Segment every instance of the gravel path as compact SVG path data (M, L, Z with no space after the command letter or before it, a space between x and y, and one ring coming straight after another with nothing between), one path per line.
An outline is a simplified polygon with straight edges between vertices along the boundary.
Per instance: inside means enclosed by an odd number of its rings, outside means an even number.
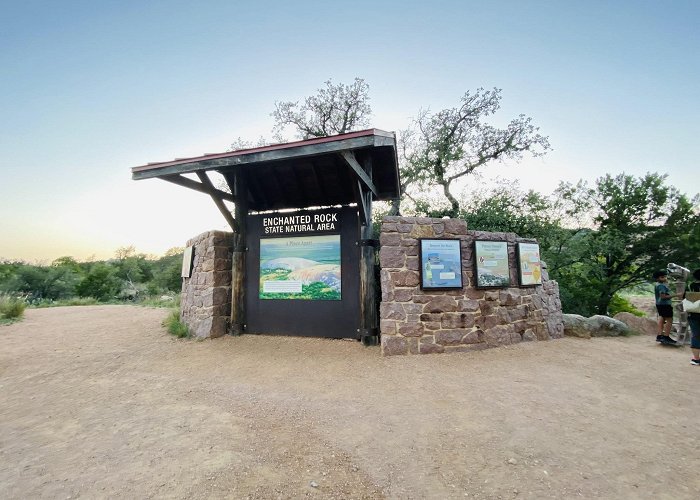
M0 328L0 498L410 498L601 498L696 499L700 490L698 424L700 420L700 368L689 365L689 349L657 346L649 337L583 340L568 338L462 354L380 358L378 347L366 348L353 341L255 336L229 337L201 342L171 338L160 325L165 310L123 306L93 306L29 310L22 322Z

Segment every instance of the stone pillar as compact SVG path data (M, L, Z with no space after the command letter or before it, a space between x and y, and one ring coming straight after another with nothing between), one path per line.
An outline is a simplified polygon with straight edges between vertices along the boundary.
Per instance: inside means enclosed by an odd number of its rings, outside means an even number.
M211 231L202 234L188 241L187 246L193 246L193 263L191 277L183 279L181 299L181 321L187 325L192 336L199 338L215 338L224 335L227 331L228 323L231 310L231 279L232 233L220 231Z

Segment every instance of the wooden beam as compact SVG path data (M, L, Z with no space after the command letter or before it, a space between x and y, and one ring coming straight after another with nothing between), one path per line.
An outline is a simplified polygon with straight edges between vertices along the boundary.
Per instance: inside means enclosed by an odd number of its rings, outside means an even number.
M245 332L247 319L246 308L246 270L247 238L248 194L247 175L242 169L237 169L233 174L234 192L240 201L235 204L235 216L238 223L233 239L231 299L230 334L239 335Z
M235 199L233 195L217 189L210 183L211 187L180 175L171 175L167 176L163 176L162 179L172 183L211 195L214 195L224 200L235 202Z
M362 244L360 248L360 336L364 345L377 345L379 340L378 333L379 322L378 305L378 298L376 292L376 276L375 272L376 260L376 251L374 246L366 244L372 239L373 233L371 216L372 210L372 194L360 185L361 207L365 214L365 221L361 222L360 232ZM371 177L372 171L371 157L365 157L363 172L367 172Z
M197 172L197 175L207 190L208 193L227 222L235 233L238 229L237 221L233 217L231 213L223 202L223 199L217 195L217 191L214 187L206 173L207 172Z
M378 191L371 179L363 169L357 161L353 152L351 151L343 151L340 153L348 165L363 182L372 192L375 196L379 197Z
M338 153L345 150L367 147L374 147L375 143L374 136L369 135L350 139L267 151L248 153L234 153L221 157L209 159L202 159L184 162L169 162L162 166L158 164L132 168L132 180L138 180L175 174L190 173L202 170L212 170L241 165L256 163L295 159L331 153Z

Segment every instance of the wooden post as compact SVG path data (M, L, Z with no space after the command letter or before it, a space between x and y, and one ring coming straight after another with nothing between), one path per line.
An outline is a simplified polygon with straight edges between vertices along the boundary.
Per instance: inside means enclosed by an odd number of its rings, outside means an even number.
M364 345L377 345L379 340L377 301L375 271L375 254L377 241L373 239L373 232L371 215L372 211L372 191L361 183L359 183L359 192L358 209L365 212L360 217L360 326L360 337ZM363 163L363 169L370 180L372 175L372 169L371 158L368 156Z
M245 293L245 287L246 281L245 277L247 244L246 234L248 209L248 196L247 179L241 167L234 169L233 178L233 193L236 200L234 211L237 229L234 234L232 264L230 334L237 335L244 333L246 324Z

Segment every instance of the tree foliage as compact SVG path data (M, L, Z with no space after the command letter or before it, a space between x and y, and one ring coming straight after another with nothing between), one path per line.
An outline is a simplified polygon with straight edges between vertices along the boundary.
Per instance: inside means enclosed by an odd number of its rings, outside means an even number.
M598 179L592 188L584 182L560 185L557 193L564 202L570 202L570 214L580 214L583 220L592 220L593 226L588 232L579 227L578 236L561 249L560 258L568 252L570 265L560 267L562 279L577 284L577 290L585 289L594 296L587 298L588 308L600 314L606 314L613 296L623 289L649 281L654 270L664 269L670 261L696 267L700 250L698 197L691 199L666 183L667 176L651 172L638 178L623 173L615 176L607 175Z
M180 275L183 248L175 248L168 251L165 256L158 258L149 257L136 251L133 247L123 247L117 250L115 259L95 262L80 262L68 256L58 258L49 265L36 265L19 262L0 262L0 292L23 297L30 303L41 303L73 298L77 296L94 298L101 301L108 301L118 299L135 299L143 292L154 295L180 291L182 282Z
M275 121L273 132L282 141L283 134L287 127L291 126L300 140L345 133L368 126L371 109L369 102L369 86L362 78L356 78L350 86L342 83L334 84L331 80L325 81L325 87L320 88L315 95L309 96L301 103L297 101L284 101L275 103L275 109L271 115Z
M670 261L694 269L700 267L700 216L698 212L698 197L688 198L666 182L666 176L651 173L640 177L623 174L603 176L590 186L586 183L562 184L551 197L534 192L522 192L514 185L505 184L493 189L474 192L469 210L463 210L459 217L467 220L469 229L499 232L514 232L520 236L536 238L540 245L542 257L547 264L549 275L559 283L563 311L587 316L625 310L625 305L618 294L623 290L650 282L652 271L665 268ZM437 215L425 207L429 215Z
M401 134L399 149L403 160L401 166L402 191L406 193L413 186L424 188L437 187L448 202L450 207L442 213L451 217L457 217L462 207L454 190L455 182L472 173L477 169L495 161L501 161L506 159L520 160L526 152L536 156L545 154L550 148L548 138L539 133L539 129L532 124L532 119L522 114L512 119L504 129L486 123L486 119L499 110L501 98L501 89L486 90L479 88L474 93L467 91L462 98L458 107L445 109L435 113L425 110L421 111L410 127ZM399 201L393 205L393 214L399 213Z

